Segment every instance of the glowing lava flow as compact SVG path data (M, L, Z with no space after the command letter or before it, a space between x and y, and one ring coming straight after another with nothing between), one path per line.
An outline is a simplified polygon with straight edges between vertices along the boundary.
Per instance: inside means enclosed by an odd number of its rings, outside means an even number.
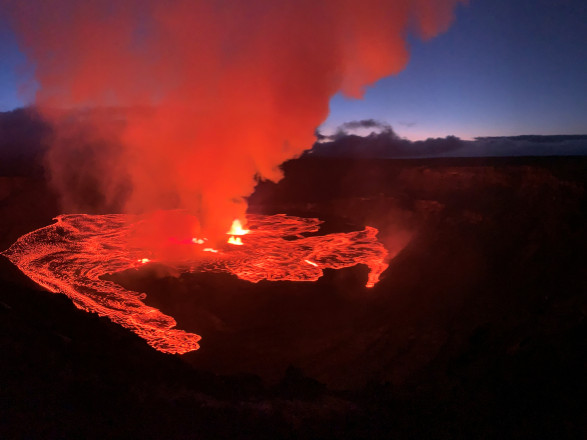
M145 294L128 290L101 277L157 261L151 251L130 246L128 238L137 226L136 218L128 215L60 215L55 223L22 236L3 254L33 281L53 292L61 292L68 296L78 308L107 317L145 339L152 347L163 352L182 354L199 348L200 336L177 329L175 320L143 302ZM196 239L189 241L194 248L193 257L174 264L182 272L228 272L244 280L255 282L266 280L314 281L321 277L325 268L337 269L365 263L370 270L366 287L372 287L386 268L387 251L376 238L377 230L369 226L361 231L315 236L305 236L319 230L320 220L282 215L266 216L250 215L247 219L250 230L244 230L238 222L228 234L235 239L247 233L247 241L239 241L239 246L226 246L221 249L202 248L204 240Z
M227 242L228 243L234 245L244 245L240 236L248 234L251 230L246 230L242 228L241 222L237 219L235 219L232 224L231 228L227 233L230 237Z

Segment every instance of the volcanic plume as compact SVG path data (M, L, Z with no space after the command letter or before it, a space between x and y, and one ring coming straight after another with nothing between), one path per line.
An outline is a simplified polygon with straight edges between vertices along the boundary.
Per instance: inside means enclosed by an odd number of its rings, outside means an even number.
M252 194L258 180L280 180L280 164L312 147L316 127L327 117L329 100L338 91L359 98L365 86L402 69L408 59L405 36L414 27L427 39L447 28L458 0L271 1L191 0L164 2L153 0L57 0L53 2L0 0L2 5L34 67L39 87L35 103L52 128L47 163L53 185L59 190L65 212L87 213L59 216L56 223L23 236L4 254L31 278L51 291L66 293L81 309L97 312L134 331L159 350L181 354L198 348L199 336L176 329L174 319L141 302L145 295L125 289L103 277L155 261L181 271L225 271L252 282L263 280L315 281L326 269L365 264L371 269L366 287L373 286L387 266L388 252L376 239L377 229L313 236L322 221L288 216L246 216L246 197Z
M0 0L0 12L9 19L34 69L39 86L35 102L54 129L47 161L52 182L60 192L65 211L145 213L157 209L185 208L200 221L187 232L221 240L235 217L245 223L246 197L252 193L257 179L280 180L280 163L297 156L313 144L315 128L327 117L330 98L339 91L360 98L365 86L402 69L409 58L404 38L411 30L428 39L448 28L456 4L467 0L304 0L288 1L180 0L169 2L150 0L56 0L51 2Z

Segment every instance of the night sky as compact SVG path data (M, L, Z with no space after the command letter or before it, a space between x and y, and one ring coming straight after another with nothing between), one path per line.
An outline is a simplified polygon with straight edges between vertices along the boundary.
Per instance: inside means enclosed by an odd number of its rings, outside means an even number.
M390 124L398 134L413 140L454 135L467 139L477 136L489 136L531 134L587 134L587 3L583 0L472 0L468 6L458 6L456 21L446 33L425 43L415 36L409 38L411 57L409 64L399 75L386 78L369 88L363 100L354 100L338 95L331 100L331 115L321 129L327 133L344 122L372 118ZM6 111L30 103L34 88L26 58L19 52L15 38L7 26L0 21L0 111Z

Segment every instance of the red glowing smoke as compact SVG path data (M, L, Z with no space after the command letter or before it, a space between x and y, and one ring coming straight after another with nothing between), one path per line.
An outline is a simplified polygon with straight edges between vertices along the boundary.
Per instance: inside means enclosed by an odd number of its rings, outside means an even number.
M428 39L448 28L456 4L467 0L176 0L169 2L150 0L0 0L0 11L8 17L33 65L40 87L35 102L55 129L48 161L53 182L61 192L67 210L88 210L90 202L105 210L120 205L127 213L142 212L163 208L185 208L195 215L207 237L222 237L234 218L246 219L244 198L252 193L257 178L277 180L282 176L278 166L313 145L315 128L327 118L330 97L341 90L349 96L360 97L365 86L402 69L408 60L405 37L412 28ZM69 111L76 108L74 121Z

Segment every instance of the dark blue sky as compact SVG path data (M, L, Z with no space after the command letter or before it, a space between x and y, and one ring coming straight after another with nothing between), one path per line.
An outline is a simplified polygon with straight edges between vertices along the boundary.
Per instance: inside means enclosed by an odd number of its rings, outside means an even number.
M374 118L388 123L402 136L412 139L451 135L469 138L476 136L533 134L587 134L587 2L583 0L471 0L468 6L458 8L456 21L447 33L425 43L416 38L410 38L411 59L406 69L398 75L380 81L368 90L363 100L350 100L338 95L331 101L331 114L322 129L327 132L345 121ZM26 60L18 50L14 37L0 20L0 112L24 105L31 94L31 82L26 67Z
M368 91L363 101L354 101L338 96L332 100L331 114L324 127L328 129L352 119L379 119L389 123L400 135L414 139L436 136L456 135L465 138L476 136L530 134L587 134L587 2L583 0L471 0L469 6L458 8L456 21L448 32L430 41L410 40L411 59L406 69L398 75L384 79Z
M19 77L21 77L22 72L26 65L26 58L19 52L14 35L10 31L0 16L0 111L10 110L18 106L22 106L25 100L20 93L20 84Z

